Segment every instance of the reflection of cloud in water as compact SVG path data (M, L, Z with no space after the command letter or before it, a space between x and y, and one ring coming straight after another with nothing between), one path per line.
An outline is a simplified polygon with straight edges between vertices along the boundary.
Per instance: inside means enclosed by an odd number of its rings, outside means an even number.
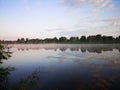
M108 63L109 62L110 63L115 62L113 63L118 63L119 62L118 58L119 60L120 56L118 53L115 53L119 51L115 50L114 49L114 53L113 51L102 52L101 54L89 53L89 52L85 54L80 52L62 52L58 53L58 56L49 56L46 58L54 58L60 60L70 60L77 61L78 64L78 62L82 63L80 62L84 63L88 62L86 63L90 62L88 63L94 63L92 62L96 63L94 62L101 63L106 63L104 62Z
M58 56L49 56L46 58L53 58L62 60L66 60L70 58L71 57L61 56L56 57Z
M25 50L40 50L40 52L34 51L29 52L33 54L34 55L29 57L34 58L33 56L37 53L38 57L35 58L42 61L43 62L39 62L44 68L45 69L40 69L46 73L41 73L40 78L42 77L43 82L41 82L43 86L42 85L39 89L43 90L48 87L52 89L62 89L66 87L70 89L73 88L72 90L87 90L85 89L90 90L115 90L118 86L119 88L120 74L120 54L119 49L120 51L120 45L112 45L114 44L109 45L105 44L107 45L99 44L101 45L95 44L91 45L85 44L80 45L78 44L69 45L65 44L41 44L36 45L14 45L13 47ZM33 62L30 67L34 69L33 64L35 65L39 64L37 62ZM43 56L43 52L45 57L41 59L41 56L38 54L42 54ZM28 52L22 52L21 56L22 55L26 53L28 54ZM24 80L26 80L25 82L29 84L27 81L27 79ZM24 60L27 60L25 57ZM20 51L16 52L19 53L19 52ZM19 84L18 82L17 86Z
M59 63L70 62L71 60L74 65L76 62L77 66L79 64L81 66L91 67L98 68L106 68L104 67L114 69L120 69L120 54L117 49L112 50L114 51L104 51L101 53L100 54L87 52L85 54L80 52L76 52L78 51L74 52L69 51L63 52L59 52L57 56L48 56L47 58L55 59L59 61Z

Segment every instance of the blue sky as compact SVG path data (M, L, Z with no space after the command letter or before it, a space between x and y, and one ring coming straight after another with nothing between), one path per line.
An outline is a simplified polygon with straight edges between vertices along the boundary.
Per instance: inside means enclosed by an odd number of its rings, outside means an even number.
M120 35L120 0L0 0L0 39L3 40L3 39L8 40L14 40L18 38L24 37L25 38L42 38L42 39L46 38L50 38L64 36L68 37L75 36L87 35L85 36L98 34L107 35L111 35L115 37Z

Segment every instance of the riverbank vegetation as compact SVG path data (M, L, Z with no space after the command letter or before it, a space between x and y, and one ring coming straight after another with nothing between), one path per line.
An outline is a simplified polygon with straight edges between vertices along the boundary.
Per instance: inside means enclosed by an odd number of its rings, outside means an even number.
M11 44L9 43L15 44L16 43L20 44L21 43L28 44L32 44L47 43L65 43L72 44L76 44L85 43L83 44L87 43L85 44L90 43L99 43L97 44L102 43L120 43L120 36L116 37L116 38L112 36L104 36L103 34L103 36L100 34L96 34L98 35L93 35L89 36L85 37L87 36L75 37L71 37L69 38L65 37L55 38L57 37L51 38L40 39L38 38L34 39L22 38L18 38L18 39L14 41L10 41L0 40L0 43L6 43Z

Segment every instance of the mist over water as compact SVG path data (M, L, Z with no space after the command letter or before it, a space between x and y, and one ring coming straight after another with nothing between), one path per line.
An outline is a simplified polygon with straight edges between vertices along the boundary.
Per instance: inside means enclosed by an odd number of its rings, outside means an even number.
M120 84L120 45L118 44L17 44L13 45L9 45L11 48L12 53L13 51L12 57L10 58L1 65L4 67L11 66L15 68L16 69L10 73L8 81L7 86L10 89L17 90L23 88L25 89L23 90L44 90L42 89L54 90L58 89L59 90L67 90L65 89L74 90L116 90L120 89L119 82Z

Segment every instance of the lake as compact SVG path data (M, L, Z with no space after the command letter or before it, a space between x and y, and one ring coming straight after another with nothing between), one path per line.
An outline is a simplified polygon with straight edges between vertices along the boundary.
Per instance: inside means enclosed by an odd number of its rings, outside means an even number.
M11 56L8 60L4 60L0 67L2 68L0 72L5 73L3 77L1 74L3 80L0 85L1 85L1 89L0 90L7 90L5 89L12 90L120 90L120 44L16 44L12 45L9 45L10 49L11 53L12 52ZM5 77L6 75L7 79Z

